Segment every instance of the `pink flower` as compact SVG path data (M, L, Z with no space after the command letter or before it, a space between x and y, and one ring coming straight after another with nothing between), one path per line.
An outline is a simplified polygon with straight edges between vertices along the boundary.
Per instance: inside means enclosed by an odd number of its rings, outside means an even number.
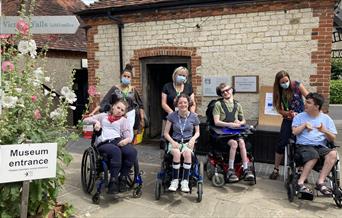
M34 112L34 118L37 120L41 119L41 117L42 117L39 109L36 109Z
M89 96L93 97L94 96L96 95L96 86L92 85L93 86L89 86L88 91Z
M4 61L2 64L2 71L7 72L15 70L14 69L14 65L9 61Z
M31 96L32 103L33 101L34 103L37 99L37 96Z
M0 39L9 39L7 38L11 37L11 34L0 34Z
M29 27L28 22L27 24L24 20L20 19L16 24L16 28L21 34L26 35L27 35L29 31Z

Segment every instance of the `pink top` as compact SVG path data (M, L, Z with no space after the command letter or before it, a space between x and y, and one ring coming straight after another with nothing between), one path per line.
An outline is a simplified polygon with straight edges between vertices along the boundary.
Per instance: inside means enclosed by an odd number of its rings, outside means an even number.
M111 123L108 119L108 114L106 113L100 113L84 119L83 122L87 124L95 124L97 120L98 121L100 122L102 128L102 132L98 139L101 142L107 140L118 138L120 137L124 139L129 137L131 141L132 140L130 136L130 126L128 121L125 117L121 117L120 119L115 121Z

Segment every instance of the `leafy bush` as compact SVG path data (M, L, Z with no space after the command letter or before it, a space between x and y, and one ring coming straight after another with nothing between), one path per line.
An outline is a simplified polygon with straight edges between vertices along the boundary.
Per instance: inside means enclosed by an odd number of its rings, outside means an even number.
M65 177L65 173L63 169L72 159L65 146L70 139L76 139L74 134L69 134L67 127L67 115L72 103L76 101L76 96L71 88L72 82L71 77L69 84L62 88L60 97L56 96L56 90L49 91L45 89L42 84L50 81L50 78L44 76L44 67L47 49L44 48L38 52L35 41L31 37L29 26L29 17L23 16L21 12L22 19L17 23L16 28L18 33L14 35L0 35L1 41L1 62L2 74L0 94L2 105L2 112L0 115L0 145L31 143L44 143L55 142L58 144L57 159L57 169L56 178L35 180L30 183L30 189L28 211L28 216L34 215L45 216L55 206L58 193L64 183ZM22 182L10 183L0 184L0 217L20 217L21 188Z
M342 79L342 59L338 58L334 59L332 59L331 72L331 79L333 80Z
M342 80L331 80L330 87L330 103L333 104L342 104L342 94L341 96L342 90Z

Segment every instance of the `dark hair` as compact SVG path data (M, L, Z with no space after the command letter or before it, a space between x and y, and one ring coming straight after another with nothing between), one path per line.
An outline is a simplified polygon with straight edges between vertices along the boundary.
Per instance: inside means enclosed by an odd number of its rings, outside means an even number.
M177 107L178 103L180 98L186 98L188 102L189 106L189 109L192 105L192 102L190 98L187 94L182 93L176 97L174 102L174 106Z
M283 95L288 100L286 101L291 101L293 96L293 94L291 84L291 80L289 75L287 71L281 70L276 74L273 87L273 106L277 109L275 110L280 111L281 109L281 103ZM288 77L290 84L289 88L285 90L280 87L280 80L285 77Z
M307 101L308 99L312 99L314 103L314 105L318 105L319 107L319 109L320 111L324 103L324 97L320 94L315 92L313 93L310 92L306 97Z
M218 96L222 96L222 94L221 90L227 86L229 86L225 83L220 83L219 86L216 87L216 93ZM233 96L235 93L235 89L231 87L229 87L233 90L232 91Z
M133 70L133 66L129 63L127 64L126 64L125 68L121 71L120 76L121 77L123 73L128 72L131 74L132 77Z

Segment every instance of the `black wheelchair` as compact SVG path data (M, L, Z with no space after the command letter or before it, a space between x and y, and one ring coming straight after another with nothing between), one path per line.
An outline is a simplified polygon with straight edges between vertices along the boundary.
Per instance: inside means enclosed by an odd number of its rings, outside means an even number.
M295 140L291 139L285 149L285 154L284 152L285 161L284 165L286 166L284 170L284 174L285 186L287 190L287 194L289 202L293 202L295 197L305 200L314 200L314 191L311 196L310 194L303 195L298 191L296 187L297 185L297 181L300 176L300 172L298 172L298 167L303 166L300 154L296 151L296 147ZM332 191L332 196L334 200L336 205L340 208L342 207L342 190L340 186L340 165L339 156L337 153L337 160L330 173L327 177L328 184ZM324 160L319 159L313 169L314 171L318 172L322 169ZM331 143L328 143L328 147L332 148L336 148L335 144Z
M162 158L161 169L157 174L154 191L155 197L156 200L160 200L161 194L166 192L171 183L172 177L172 164L173 158L172 154L167 152L167 142L163 142L165 143L161 143L161 148L164 150L164 154ZM189 183L190 195L192 192L192 188L197 186L197 202L201 202L203 193L203 162L199 161L194 152L193 151L192 158L192 163L190 171L189 179ZM182 175L183 168L181 166L179 174ZM181 164L183 161L183 156L181 159Z
M252 154L252 145L248 140L248 136L252 134L254 130L253 126L246 125L238 129L221 128L213 126L209 126L209 134L210 152L209 150L207 161L205 165L208 179L212 181L213 186L217 187L221 187L225 185L228 181L226 178L229 168L229 152L227 148L227 143L230 138L241 137L245 140L245 142L247 153L247 157L252 165L248 167L254 176L254 180L248 181L250 185L256 184L256 176L254 158ZM239 148L237 148L236 153L234 168L235 168L235 172L239 180L243 179L243 167L242 160L240 155Z
M83 191L88 194L92 194L96 184L96 191L92 198L93 203L98 204L100 203L100 195L103 187L108 187L109 182L109 178L108 161L106 158L101 156L96 146L96 137L99 136L99 132L94 132L91 141L91 146L84 151L82 159L81 168L81 180ZM139 169L138 160L134 164L133 170L131 170L127 179L127 185L129 190L133 190L133 198L140 198L142 194L142 186L143 182L142 177L142 173Z

